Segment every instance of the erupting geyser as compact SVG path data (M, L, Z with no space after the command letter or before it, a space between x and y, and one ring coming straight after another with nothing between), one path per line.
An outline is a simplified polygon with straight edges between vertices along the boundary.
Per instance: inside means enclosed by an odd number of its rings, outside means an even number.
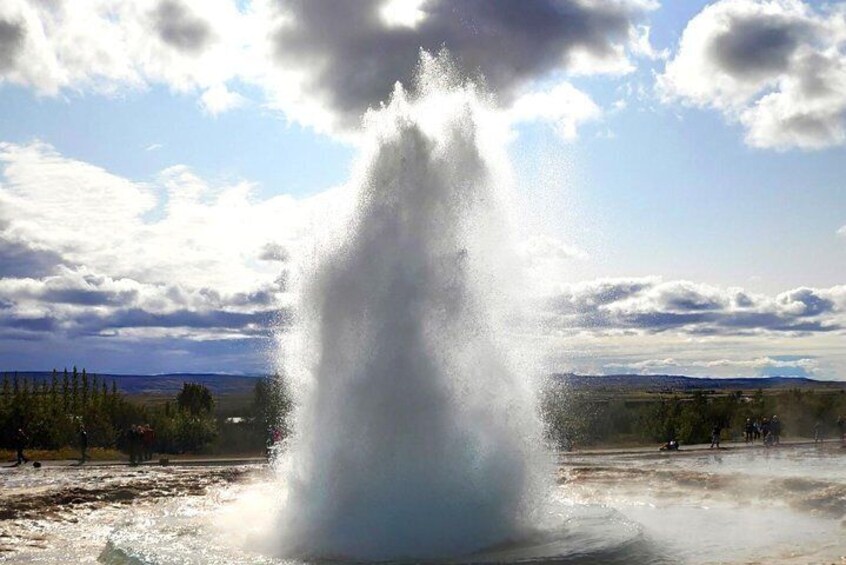
M522 537L540 503L548 470L542 444L542 434L528 364L504 341L502 328L516 306L516 270L510 256L508 209L509 173L496 114L474 84L461 81L444 58L424 55L412 95L398 86L386 107L365 116L366 155L357 185L356 206L344 235L321 247L312 270L301 278L295 326L282 341L283 369L295 399L291 441L279 464L287 493L280 521L282 551L285 555L366 559L431 558L462 555Z

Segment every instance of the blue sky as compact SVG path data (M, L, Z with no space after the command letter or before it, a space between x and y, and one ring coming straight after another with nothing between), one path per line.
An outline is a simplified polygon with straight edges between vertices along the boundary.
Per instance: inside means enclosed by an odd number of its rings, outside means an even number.
M124 1L77 10L14 0L0 11L0 261L0 370L47 369L76 364L97 371L264 371L272 368L272 327L292 301L279 275L292 267L292 256L342 197L357 156L357 132L363 110L385 99L393 82L410 78L419 47L446 46L460 64L485 74L514 133L508 147L519 193L536 224L527 233L531 267L569 307L557 312L561 329L543 340L553 370L711 374L801 374L846 379L846 182L846 5L784 1L654 2L627 0L597 6L571 1L525 2L517 15L513 3L359 1L334 10L331 2L293 3L163 0L153 5ZM610 288L617 299L609 303L597 298Z

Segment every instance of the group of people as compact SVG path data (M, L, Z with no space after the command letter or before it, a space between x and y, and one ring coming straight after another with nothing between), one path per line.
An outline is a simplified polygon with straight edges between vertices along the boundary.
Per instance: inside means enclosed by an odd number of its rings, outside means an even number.
M153 451L153 447L155 440L155 432L149 424L142 425L132 425L127 431L127 437L126 437L130 460L130 464L135 465L139 464L143 461L152 460Z
M773 415L771 419L765 418L752 420L751 418L747 418L745 422L744 431L745 443L754 443L761 440L765 446L779 445L782 428L782 424L777 415Z

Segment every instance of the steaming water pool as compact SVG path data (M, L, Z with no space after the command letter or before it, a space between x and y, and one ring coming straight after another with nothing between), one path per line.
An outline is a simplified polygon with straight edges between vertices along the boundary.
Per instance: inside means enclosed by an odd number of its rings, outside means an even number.
M739 449L718 453L564 455L552 511L538 534L520 543L506 543L467 560L473 562L554 561L568 563L846 563L846 451L830 448ZM266 466L229 468L81 468L3 469L0 476L0 561L14 563L295 563L275 557L275 518L282 489Z

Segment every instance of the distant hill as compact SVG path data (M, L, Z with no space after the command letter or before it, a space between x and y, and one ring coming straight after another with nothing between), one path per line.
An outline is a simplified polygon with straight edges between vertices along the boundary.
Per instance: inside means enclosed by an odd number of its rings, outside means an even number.
M743 377L733 378L693 377L678 375L647 375L633 374L599 375L555 374L554 379L575 389L621 391L645 391L649 392L709 390L743 390L747 391L796 388L803 389L821 389L846 390L846 381L825 381L799 377Z
M846 390L846 381L823 381L797 377L753 377L731 378L693 377L678 375L647 375L633 374L599 375L556 374L552 377L563 384L580 390L613 391L643 391L648 392L710 390L740 390L747 391L797 388L804 389L817 389ZM244 395L253 393L256 381L263 375L240 375L213 373L176 373L145 375L105 374L97 373L98 379L104 379L110 387L113 379L122 393L129 395L175 396L185 382L199 383L209 388L214 395ZM52 372L18 372L18 376L37 381L50 381Z
M184 382L198 383L204 385L215 395L234 395L251 394L260 375L239 375L212 373L177 373L145 375L106 374L96 373L98 379L104 380L110 388L114 380L119 391L125 394L131 395L175 396L181 389ZM53 372L40 371L42 372L17 372L18 376L39 382L43 381L50 382ZM59 372L59 379L63 374Z

